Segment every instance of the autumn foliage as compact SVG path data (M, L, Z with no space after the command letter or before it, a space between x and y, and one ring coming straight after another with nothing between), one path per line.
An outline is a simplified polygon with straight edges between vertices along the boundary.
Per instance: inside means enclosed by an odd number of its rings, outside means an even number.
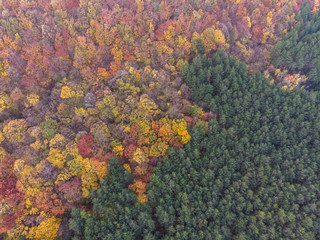
M154 158L158 159L165 156L169 147L183 147L191 138L187 130L187 122L183 119L171 120L167 117L154 121L148 121L146 120L140 121L130 128L130 132L126 136L123 142L125 159L134 177L134 182L129 188L137 193L138 201L142 203L147 202L147 197L145 194L147 182L149 181L150 173L155 165L154 162ZM153 162L150 162L150 158L153 158Z
M202 125L207 128L206 122L215 117L214 113L204 113L201 108L190 101L190 91L179 75L186 64L198 54L211 54L221 47L228 54L246 62L250 71L255 72L268 65L269 47L297 22L295 16L300 11L302 0L284 1L269 1L265 0L251 1L144 1L140 0L116 1L48 0L30 1L4 0L0 3L0 190L0 234L7 232L8 239L17 239L21 235L31 239L55 239L64 214L76 206L89 207L90 190L99 188L101 179L108 175L107 165L111 157L117 157L126 170L132 175L133 181L129 188L136 193L139 203L148 202L146 190L153 169L171 147L183 148L190 140L188 126ZM291 89L306 79L302 76L293 75L283 78ZM317 1L309 0L313 14L320 9Z
M85 134L83 135L82 135L78 142L78 144L79 154L83 157L89 157L91 152L91 147L93 143L93 137L90 135Z
M14 227L17 219L21 216L23 212L23 208L24 194L20 192L17 186L19 184L18 180L14 174L13 169L14 159L2 148L0 148L0 200L1 198L0 205L0 234L5 232L9 230Z

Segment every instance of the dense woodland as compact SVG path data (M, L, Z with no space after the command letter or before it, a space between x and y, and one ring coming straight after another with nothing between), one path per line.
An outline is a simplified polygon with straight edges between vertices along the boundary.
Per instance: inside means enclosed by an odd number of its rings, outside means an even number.
M309 79L305 82L301 82L311 90L320 90L320 26L320 17L319 12L310 17L310 6L306 3L299 17L303 20L279 42L275 46L272 50L271 55L274 66L281 67L287 69L292 73L300 73L306 75Z
M319 117L318 42L320 1L316 0L294 0L282 1L260 0L185 0L181 1L127 0L0 0L0 239L40 240L69 239L305 239L319 239L319 147Z
M260 74L248 75L245 65L227 57L220 51L211 58L203 57L196 57L190 66L185 67L182 73L192 93L193 99L204 107L216 112L219 117L208 122L196 122L191 131L192 140L182 149L170 149L168 157L163 159L154 170L147 188L149 202L142 205L136 202L134 195L128 191L127 186L130 182L130 176L115 158L110 162L111 176L106 178L98 191L92 193L93 205L92 212L73 209L69 227L79 239L108 239L112 236L116 239L318 239L320 235L320 206L319 202L320 186L319 166L320 140L319 96L299 89L291 92L284 91L278 86L272 85Z

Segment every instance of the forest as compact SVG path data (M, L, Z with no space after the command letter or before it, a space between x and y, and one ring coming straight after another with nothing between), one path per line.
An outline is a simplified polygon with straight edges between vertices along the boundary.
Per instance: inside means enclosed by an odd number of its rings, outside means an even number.
M320 205L318 199L320 192L319 184L320 180L319 171L320 136L319 97L300 89L290 92L284 92L279 86L271 85L261 74L249 75L245 65L225 56L220 50L212 58L202 57L195 58L190 66L184 68L182 75L189 86L194 100L203 107L216 112L219 117L208 121L197 121L191 131L191 141L182 149L170 149L167 157L162 160L153 171L147 190L149 202L143 205L137 204L134 195L128 191L127 186L130 182L130 176L116 159L112 159L108 168L112 171L111 176L105 180L99 190L92 192L93 205L92 212L73 209L69 227L79 239L178 239L318 239L320 235Z
M131 239L320 239L320 167L319 64L320 1L316 0L169 0L0 0L0 239L38 240Z
M273 63L276 67L280 67L284 69L287 69L291 72L299 75L299 78L296 78L297 82L297 85L303 85L312 90L320 90L320 81L319 83L320 74L319 70L320 62L319 42L320 38L320 16L318 12L310 17L310 11L308 11L309 5L305 5L300 15L302 21L280 41L276 44L272 50L271 55ZM305 74L305 78L301 77Z

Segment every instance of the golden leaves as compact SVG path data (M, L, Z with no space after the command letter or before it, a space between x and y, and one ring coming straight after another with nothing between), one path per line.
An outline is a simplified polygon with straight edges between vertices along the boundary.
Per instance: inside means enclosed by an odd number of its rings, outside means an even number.
M0 61L0 78L4 78L8 76L6 70L7 72L7 70L9 66L6 62Z
M58 148L57 147L61 148L65 146L67 142L67 140L63 135L58 133L59 134L57 134L50 140L49 145L52 149L52 147Z
M61 90L61 92L60 96L62 99L66 99L76 97L83 97L83 91L79 90L80 91L76 91L72 90L69 86L63 86Z
M130 189L137 193L137 198L140 203L144 203L148 201L147 195L145 193L146 188L145 187L147 183L154 165L159 159L157 158L166 156L168 150L170 146L174 146L181 147L188 142L191 138L187 130L187 122L183 119L173 120L165 117L155 121L149 121L144 118L137 120L136 124L132 126L123 143L125 147L124 155L127 159L130 165L128 163L124 164L125 169L130 172L132 171L134 178L134 184L130 185ZM149 162L152 157L152 164Z
M148 98L148 95L144 94L140 97L140 100L137 106L145 112L145 114L154 115L158 114L161 111L158 108L158 107L153 101Z
M175 27L171 25L170 25L166 31L164 31L164 37L166 41L170 41L173 36L174 38L175 34Z
M145 195L147 183L144 182L140 180L136 180L134 183L129 186L129 189L136 193L137 195L137 201L141 203L142 204L148 202L148 198L146 194Z
M2 132L0 130L0 144L4 139L5 141L5 139Z
M219 45L225 45L225 37L221 30L217 29L215 30L214 31L214 41Z
M14 164L14 171L17 176L19 176L23 170L24 169L25 161L21 159L17 159Z
M76 93L67 86L63 86L61 90L61 92L60 97L64 99L75 97Z
M111 50L111 52L114 57L115 62L120 63L122 62L123 58L123 54L122 50L117 47L119 46L114 46Z
M140 165L147 162L148 160L145 154L142 150L141 148L137 148L133 155L133 160L139 165Z
M183 119L179 119L177 120L173 120L172 126L172 130L178 133L179 136L181 136L181 143L186 145L191 138L187 130L187 124L185 120Z
M144 1L142 0L135 0L135 2L137 6L137 13L141 13L144 9Z
M165 156L167 151L169 148L168 144L160 139L159 138L155 144L151 146L149 154L150 156L155 157Z
M250 29L252 25L251 20L249 16L246 16L245 19L246 19L248 24L248 28Z
M124 149L122 145L117 145L119 146L115 146L113 149L114 154L119 157L122 157L123 155L123 153Z
M57 168L62 169L64 166L65 161L66 163L65 157L66 159L67 153L64 151L59 150L61 149L54 148L50 148L49 154L47 158L48 162L49 162L55 167L59 167Z
M27 103L26 106L27 107L35 106L35 105L39 100L39 96L33 93L28 95L27 96L28 105Z
M126 170L127 171L130 173L131 173L131 168L129 164L124 164L123 166Z
M6 139L7 139L11 142L23 142L23 137L25 133L27 130L27 121L24 119L17 119L11 121L4 127L3 132L4 135Z
M57 234L61 221L62 220L53 216L51 217L47 217L37 226L29 228L27 228L27 230L23 232L23 234L26 238L36 240L45 240L43 239L50 240L54 240L57 238Z
M268 12L266 20L267 22L267 26L268 26L272 25L273 15L271 11L269 12Z

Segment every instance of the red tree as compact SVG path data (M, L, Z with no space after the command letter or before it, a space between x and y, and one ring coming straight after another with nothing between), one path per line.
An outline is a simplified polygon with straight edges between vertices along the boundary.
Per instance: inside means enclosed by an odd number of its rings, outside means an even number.
M78 144L79 154L83 157L89 157L91 153L91 147L93 144L93 138L92 136L88 134L83 134L79 140Z

